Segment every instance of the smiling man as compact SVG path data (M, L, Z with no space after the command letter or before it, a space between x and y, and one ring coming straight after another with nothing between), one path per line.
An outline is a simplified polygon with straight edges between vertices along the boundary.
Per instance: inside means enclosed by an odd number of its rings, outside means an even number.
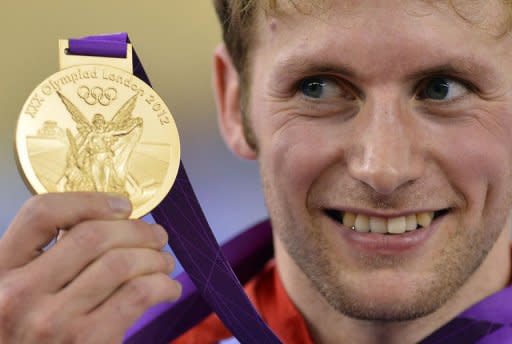
M247 289L266 321L286 343L416 343L429 336L463 311L507 286L510 278L510 253L509 234L512 200L512 70L510 26L511 3L499 0L461 1L288 1L221 0L214 2L224 28L224 44L217 49L214 59L216 94L221 131L229 147L240 157L258 160L274 235L275 263L249 283ZM213 316L182 337L178 342L213 342L229 335Z
M402 343L512 343L512 305L510 231L512 218L512 1L496 0L215 0L215 4L224 30L224 41L214 53L214 76L220 128L227 144L238 157L258 160L271 221L275 259L246 285L246 290L264 319L285 344ZM182 287L168 277L175 264L170 254L160 251L169 240L163 227L128 218L133 209L127 198L105 193L51 193L30 198L22 208L0 240L0 343L119 343L127 330L151 305L178 299ZM216 343L232 336L215 316L211 316L176 340L177 344ZM51 250L41 249L56 236L59 227L69 230Z

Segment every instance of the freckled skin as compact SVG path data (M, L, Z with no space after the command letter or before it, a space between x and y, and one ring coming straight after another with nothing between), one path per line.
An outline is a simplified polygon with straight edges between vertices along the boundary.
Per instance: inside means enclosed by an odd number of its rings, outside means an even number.
M352 8L342 1L331 1L327 11L302 14L285 6L283 15L258 18L257 43L251 52L249 103L246 110L258 149L257 153L244 146L241 121L237 121L236 107L221 107L221 126L228 145L243 158L258 158L266 200L273 224L277 264L287 292L305 317L317 343L412 343L418 341L473 303L505 286L509 278L509 226L512 203L512 66L510 37L497 38L489 27L485 30L470 24L459 16L447 5L430 6L423 1L365 1ZM343 240L337 227L324 211L327 206L393 210L450 208L451 212L440 222L438 230L416 251L399 256L381 256L359 251ZM458 94L450 101L435 101L418 97L428 80L439 75L449 77ZM322 98L307 98L298 86L306 77L323 76L327 81ZM487 2L485 6L475 8L481 16L501 13L499 2ZM228 92L217 94L226 100Z

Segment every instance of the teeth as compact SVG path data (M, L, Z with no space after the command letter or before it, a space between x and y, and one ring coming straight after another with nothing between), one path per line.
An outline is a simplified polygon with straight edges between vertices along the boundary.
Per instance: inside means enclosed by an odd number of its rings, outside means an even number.
M351 228L355 225L356 215L352 213L346 212L343 216L343 223L346 227Z
M417 221L420 226L425 227L429 226L432 221L433 215L433 213L431 212L429 213L423 213L417 214Z
M378 233L387 233L387 220L383 218L375 217L370 217L370 228L371 232Z
M388 219L388 223L387 230L389 233L396 234L400 234L405 232L406 230L406 218L403 216L399 217L393 218Z
M391 218L371 217L365 215L346 212L342 214L342 221L344 226L351 228L358 232L369 232L385 234L387 233L394 234L401 234L410 231L416 230L418 226L425 227L429 226L433 220L434 214L433 212L427 212Z
M370 224L369 217L368 217L364 215L357 215L356 217L354 226L356 231L359 232L369 232L370 228Z
M416 229L417 227L417 219L416 215L412 214L407 216L406 217L406 231L411 231Z

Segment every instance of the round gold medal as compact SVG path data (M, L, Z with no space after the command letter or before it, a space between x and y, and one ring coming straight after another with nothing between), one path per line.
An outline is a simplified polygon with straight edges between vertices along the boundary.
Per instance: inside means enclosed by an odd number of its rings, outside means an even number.
M101 65L81 65L64 69L49 77L36 87L24 105L18 121L16 132L16 149L19 166L29 187L36 193L86 191L93 191L125 194L133 204L132 218L138 218L148 213L161 202L174 183L180 162L180 151L178 131L171 113L166 105L150 86L128 72L113 67Z

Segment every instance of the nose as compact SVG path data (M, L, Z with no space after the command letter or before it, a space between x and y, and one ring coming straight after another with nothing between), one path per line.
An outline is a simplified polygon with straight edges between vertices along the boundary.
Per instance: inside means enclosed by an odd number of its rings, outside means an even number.
M348 166L349 172L353 178L357 179L371 187L375 192L384 195L389 195L401 186L415 180L421 175L423 163L420 158L418 144L415 140L416 132L413 122L407 115L411 115L400 109L399 105L385 104L381 102L368 107L367 112L363 111L359 115L358 135L354 135L351 152L348 156Z

